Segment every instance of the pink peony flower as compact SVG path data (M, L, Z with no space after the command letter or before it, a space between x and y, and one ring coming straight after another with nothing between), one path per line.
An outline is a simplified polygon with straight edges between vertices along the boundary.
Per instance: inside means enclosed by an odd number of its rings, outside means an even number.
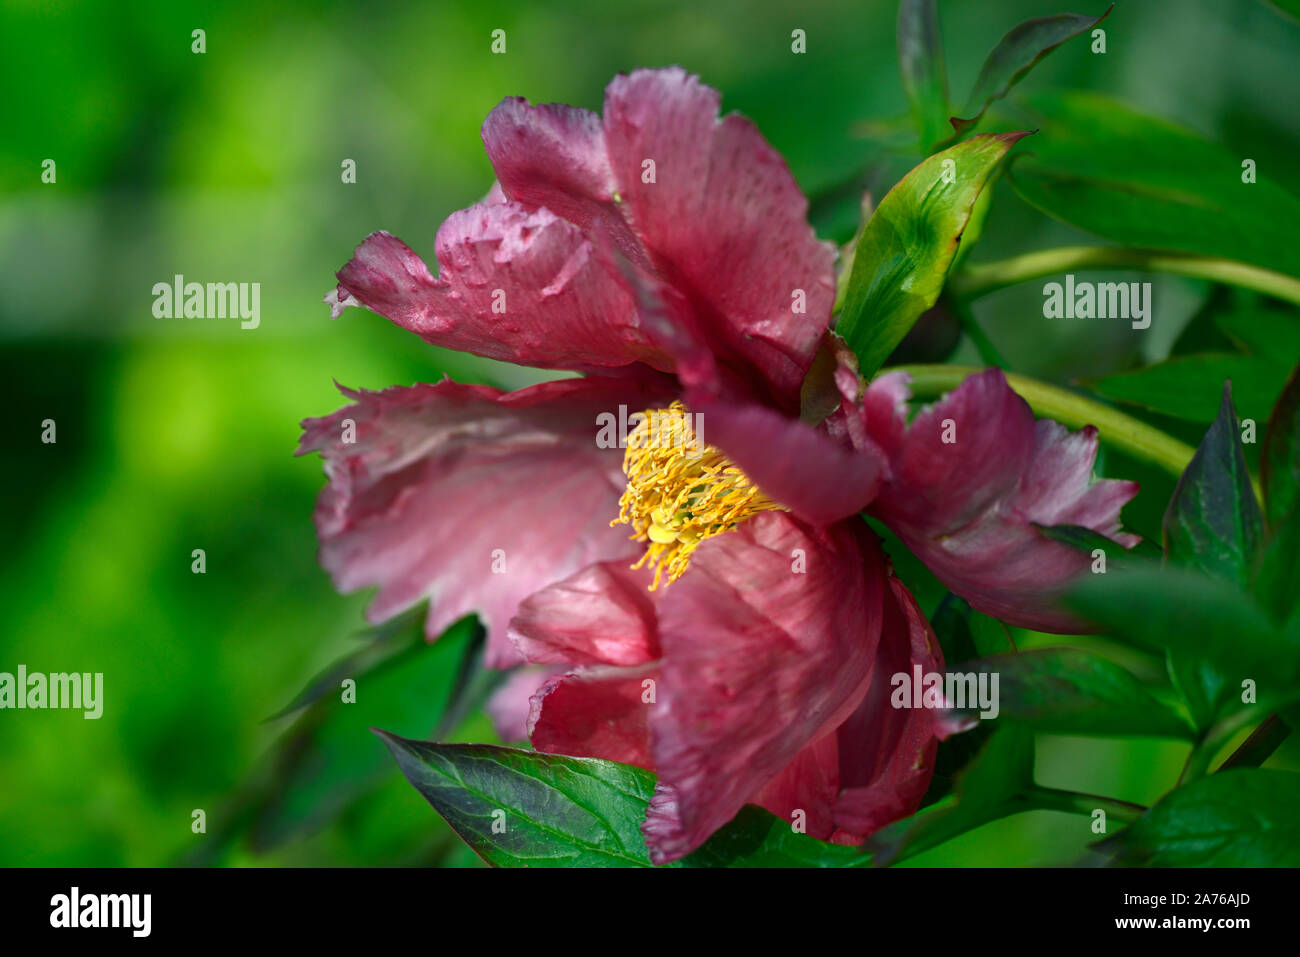
M482 135L499 180L484 201L450 216L436 234L437 276L400 240L378 231L362 242L326 302L368 307L434 344L518 363L584 374L508 393L451 382L346 394L354 403L325 418L306 420L299 452L321 451L329 481L315 510L323 563L341 590L378 586L367 615L379 621L429 597L428 637L473 611L488 628L488 663L499 668L528 662L492 705L506 738L528 733L537 749L631 763L655 770L659 779L643 830L655 862L681 858L750 802L790 819L802 811L810 835L850 843L917 808L929 782L940 728L934 712L890 707L892 674L943 670L942 655L928 623L859 514L865 510L887 524L957 595L1011 623L1057 631L1075 626L1053 600L1087 558L1038 534L1033 523L1084 525L1120 541L1118 510L1137 490L1132 483L1092 480L1096 430L1073 433L1035 417L996 369L979 374L907 424L907 377L889 373L864 388L851 355L830 332L836 252L808 227L805 202L784 162L747 119L718 115L719 95L678 68L620 75L607 88L603 114L509 98L488 115ZM602 420L639 412L624 447L598 440ZM355 422L355 442L343 441L344 419Z

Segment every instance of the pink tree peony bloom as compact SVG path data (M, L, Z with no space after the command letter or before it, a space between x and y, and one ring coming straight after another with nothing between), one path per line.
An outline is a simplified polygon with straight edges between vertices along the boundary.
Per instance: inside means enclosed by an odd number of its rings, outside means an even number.
M537 749L627 762L655 770L659 781L643 828L653 860L666 863L687 854L749 802L790 819L802 811L810 835L849 843L916 809L930 780L940 726L935 712L890 707L891 675L944 667L932 630L859 512L882 520L958 595L1013 624L1064 631L1075 625L1053 602L1062 585L1086 567L1086 557L1037 533L1033 523L1085 525L1122 543L1117 514L1136 486L1092 479L1097 435L1036 420L996 369L979 374L908 424L906 377L890 373L864 388L851 355L830 332L836 253L808 227L805 202L784 162L747 119L718 115L719 95L678 68L620 75L607 88L603 114L507 99L486 118L482 135L499 180L484 201L450 216L436 234L437 277L403 242L381 231L366 238L326 299L334 311L361 304L437 345L528 365L583 373L510 393L451 382L346 394L354 402L326 418L307 420L299 452L321 451L329 481L315 510L323 563L341 590L378 586L367 615L379 621L429 597L428 637L475 611L489 631L488 662L498 668L527 662L492 705L506 738L528 734ZM602 441L602 424L622 409L635 417L625 443ZM343 441L344 419L355 422L355 442Z

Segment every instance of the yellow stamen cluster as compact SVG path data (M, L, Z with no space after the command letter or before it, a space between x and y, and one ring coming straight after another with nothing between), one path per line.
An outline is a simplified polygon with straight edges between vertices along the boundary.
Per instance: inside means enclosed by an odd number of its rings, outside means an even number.
M657 589L666 573L668 585L684 574L694 551L702 541L730 530L759 511L784 508L766 497L739 468L733 465L717 449L703 444L692 425L692 416L679 401L666 409L647 410L627 439L623 468L629 482L620 500L620 515L610 525L632 524L634 540L650 542L645 553L633 568L649 563L656 571L650 590Z

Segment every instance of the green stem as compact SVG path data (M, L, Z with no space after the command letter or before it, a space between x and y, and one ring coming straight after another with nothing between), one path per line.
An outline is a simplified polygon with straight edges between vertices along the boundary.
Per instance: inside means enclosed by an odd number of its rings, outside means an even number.
M1091 816L1096 809L1104 810L1107 816L1130 824L1147 810L1144 806L1136 803L1080 792L1044 787L1035 785L1024 795L1029 804L1037 809L1055 810Z
M947 289L956 296L974 298L1027 280L1057 275L1075 270L1114 269L1161 272L1227 283L1300 304L1300 279L1232 260L1153 250L1094 246L1076 246L1037 251L989 263L966 264L948 279Z
M1235 768L1254 768L1262 765L1290 735L1291 729L1275 714L1264 721L1233 754L1228 757L1220 767L1220 771Z
M1204 776L1208 771L1215 757L1235 734L1250 722L1251 718L1249 711L1242 711L1224 718L1205 730L1194 746L1178 779L1177 786L1181 787Z
M1138 459L1158 465L1176 477L1180 476L1196 451L1192 447L1147 424L1105 405L1065 389L1012 373L1004 373L1011 388L1025 399L1037 414L1076 429L1089 425L1095 426L1102 440ZM982 370L972 367L941 365L908 365L880 371L905 371L911 376L912 393L919 398L936 398L954 389L967 377Z
M983 362L987 365L1005 369L1009 368L1007 363L979 324L970 307L968 301L955 297L949 297L947 301L949 306L958 319L964 331L974 344Z

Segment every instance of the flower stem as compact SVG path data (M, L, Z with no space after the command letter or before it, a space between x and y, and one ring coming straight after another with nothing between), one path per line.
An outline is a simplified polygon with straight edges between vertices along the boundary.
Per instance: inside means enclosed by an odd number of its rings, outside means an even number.
M1232 737L1251 721L1250 711L1242 711L1223 718L1203 732L1190 753L1177 783L1179 787L1191 783L1207 774L1214 759Z
M974 298L1027 280L1085 269L1120 269L1162 272L1227 283L1300 304L1300 279L1232 260L1154 250L1097 246L1073 246L1032 252L989 263L966 264L948 279L947 289L956 296Z
M1260 725L1235 752L1226 759L1220 767L1220 771L1235 768L1252 768L1261 766L1291 734L1291 728L1274 713Z
M1185 470L1195 451L1192 447L1149 425L1099 402L1086 398L1068 390L1013 373L1004 373L1011 388L1025 399L1036 413L1075 429L1090 425L1096 426L1102 440L1138 459L1155 464L1177 478ZM974 367L943 365L906 365L880 371L905 371L911 376L913 394L919 398L936 398L954 389L967 377L982 370Z
M983 362L987 365L1006 369L1010 367L979 324L972 311L968 301L952 296L948 301L953 311L967 336L972 340Z
M1090 794L1035 785L1024 794L1029 804L1036 809L1054 810L1091 816L1095 810L1102 809L1108 816L1130 824L1147 810L1143 805L1131 802Z

